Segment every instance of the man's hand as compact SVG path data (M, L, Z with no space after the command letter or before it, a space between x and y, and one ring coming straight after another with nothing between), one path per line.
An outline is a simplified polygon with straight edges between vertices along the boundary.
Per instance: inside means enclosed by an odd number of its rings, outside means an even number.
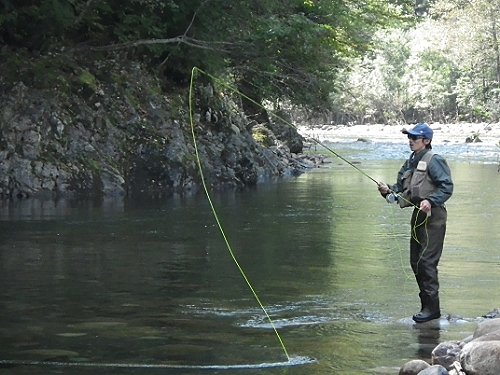
M420 205L420 209L425 213L429 215L431 212L431 203L427 200L425 199L421 201Z
M382 196L386 196L390 191L388 185L382 182L381 182L379 183L378 184L378 189L379 191Z

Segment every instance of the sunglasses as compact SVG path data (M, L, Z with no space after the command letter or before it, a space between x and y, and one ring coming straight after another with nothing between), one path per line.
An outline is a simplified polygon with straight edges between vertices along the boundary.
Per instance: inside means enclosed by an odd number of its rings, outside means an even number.
M415 141L420 139L424 139L424 137L420 136L408 135L408 139L414 140Z

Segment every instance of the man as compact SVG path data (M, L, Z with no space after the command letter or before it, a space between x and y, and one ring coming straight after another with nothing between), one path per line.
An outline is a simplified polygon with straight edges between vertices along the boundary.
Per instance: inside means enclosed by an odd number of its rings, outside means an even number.
M433 137L433 130L425 123L419 123L410 130L401 131L408 136L410 149L413 151L409 159L404 163L397 176L397 183L390 187L384 183L379 183L378 190L388 200L396 198L401 207L414 207L411 220L410 263L420 290L421 310L412 317L415 322L420 323L439 318L440 313L438 272L437 268L442 252L446 229L447 213L444 203L449 199L453 192L453 185L450 170L444 158L432 152L431 142Z

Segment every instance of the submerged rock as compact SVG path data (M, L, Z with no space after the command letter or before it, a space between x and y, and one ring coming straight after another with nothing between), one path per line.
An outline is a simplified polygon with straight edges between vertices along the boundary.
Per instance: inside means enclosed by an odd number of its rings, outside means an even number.
M423 370L424 370L430 367L430 365L426 362L422 360L412 360L406 363L400 368L399 375L416 375Z
M494 319L482 321L483 322L479 323L473 335L473 339L476 339L487 334L500 330L500 318L494 318Z
M447 370L447 369L440 365L433 365L419 372L418 375L449 375L449 373Z
M500 318L500 308L498 308L491 311L483 316L485 318L492 319L496 318ZM500 148L500 144L499 142L499 146Z

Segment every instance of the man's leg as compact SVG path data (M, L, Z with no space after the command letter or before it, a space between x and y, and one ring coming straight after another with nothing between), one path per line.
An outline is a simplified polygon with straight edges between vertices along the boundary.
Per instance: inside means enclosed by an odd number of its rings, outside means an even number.
M447 214L445 208L433 208L431 216L427 218L423 211L415 210L412 216L412 236L410 246L410 260L413 271L420 290L420 297L422 305L421 311L414 315L413 319L417 322L423 322L440 317L439 292L438 270L437 268L442 252L446 227L446 220Z

